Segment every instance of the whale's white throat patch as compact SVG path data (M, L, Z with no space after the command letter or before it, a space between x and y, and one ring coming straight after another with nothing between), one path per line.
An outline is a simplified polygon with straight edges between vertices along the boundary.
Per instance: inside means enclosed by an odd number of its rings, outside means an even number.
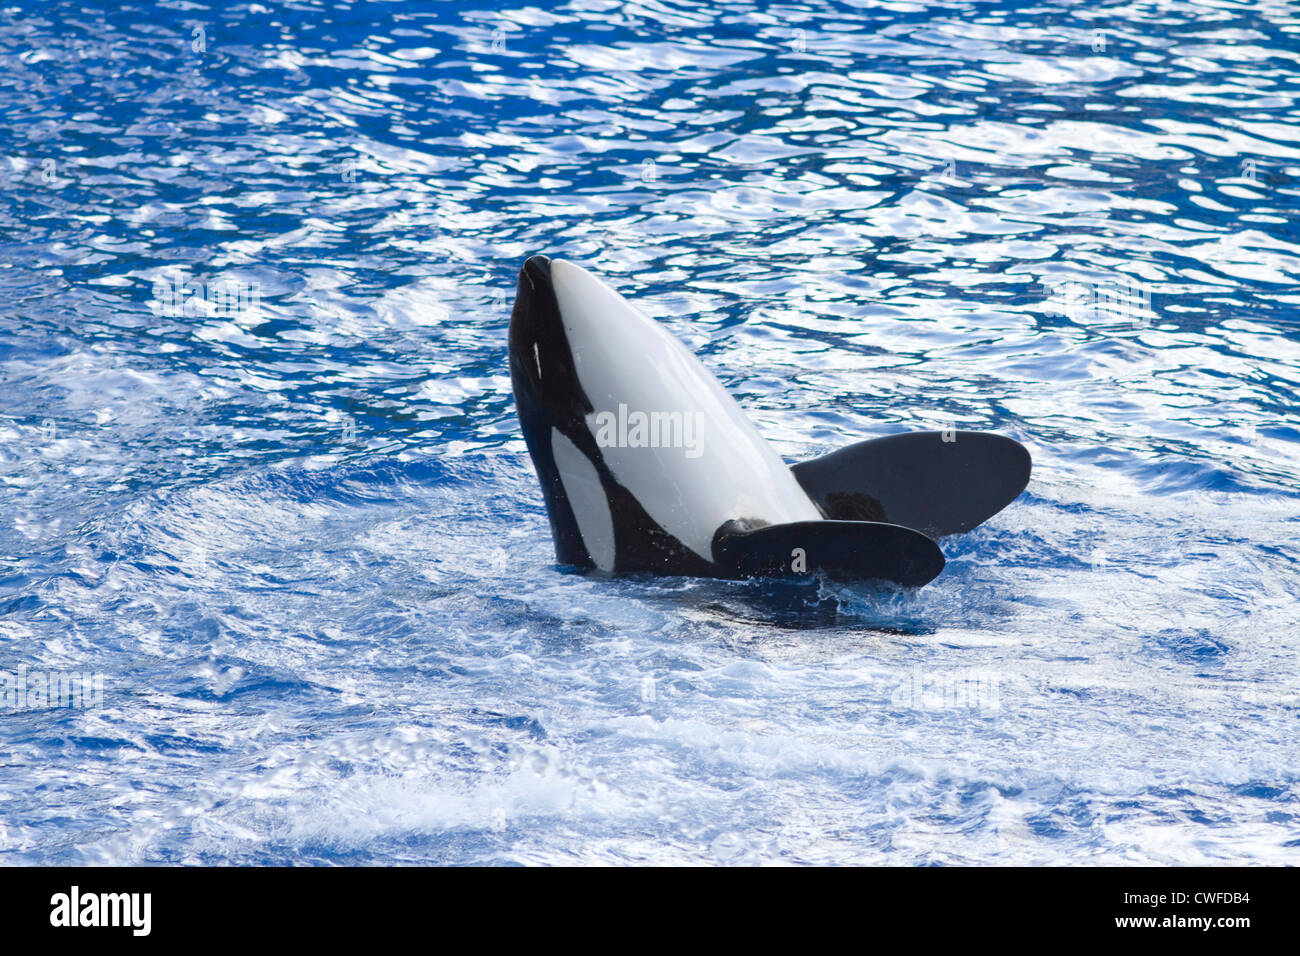
M556 429L552 429L552 454L563 486L587 551L598 569L612 572L615 564L615 541L613 523L608 501L595 466L568 438Z
M819 520L822 516L781 458L772 450L732 397L681 342L590 273L564 260L551 261L551 279L580 384L594 408L585 418L615 479L635 496L650 517L704 560L712 561L712 538L717 528L728 519L758 519L772 524ZM592 464L558 432L553 447L563 440L591 471L607 523L609 508ZM624 423L622 441L608 442L611 423ZM654 444L648 431L635 435L635 426L658 427ZM612 568L613 540L611 523L609 537ZM577 515L585 541L589 536ZM600 564L588 541L593 560Z

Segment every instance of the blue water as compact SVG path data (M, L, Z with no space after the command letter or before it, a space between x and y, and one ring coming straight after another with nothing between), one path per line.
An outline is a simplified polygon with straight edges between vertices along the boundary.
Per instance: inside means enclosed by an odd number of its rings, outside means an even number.
M11 863L573 863L577 862L1190 863L1300 862L1300 535L1296 491L1300 427L1300 6L1282 2L617 3L581 0L562 7L433 3L24 3L0 13L0 672L99 673L102 706L0 710L0 860ZM590 578L561 572L510 394L504 340L518 264L532 252L564 255L599 273L691 344L790 461L891 431L951 426L1002 431L1031 447L1036 469L1027 494L975 533L944 540L948 570L920 592L845 585ZM1141 307L1111 312L1094 304L1128 282ZM178 311L161 292L178 277L196 290ZM220 291L243 288L250 300L232 309Z

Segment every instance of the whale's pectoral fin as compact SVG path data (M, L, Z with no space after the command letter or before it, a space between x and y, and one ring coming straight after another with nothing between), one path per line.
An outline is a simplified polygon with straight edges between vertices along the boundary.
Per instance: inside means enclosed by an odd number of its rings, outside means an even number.
M887 522L916 529L934 538L968 531L1003 509L1026 488L1031 470L1031 456L1022 444L997 434L953 430L902 434L864 441L791 467L792 471L807 494L829 519Z
M894 524L860 521L819 520L766 526L755 530L745 530L733 521L722 526L714 537L713 548L715 563L723 573L733 577L794 576L822 571L833 577L863 579L884 579L908 586L921 586L938 575L946 563L938 544L921 532Z

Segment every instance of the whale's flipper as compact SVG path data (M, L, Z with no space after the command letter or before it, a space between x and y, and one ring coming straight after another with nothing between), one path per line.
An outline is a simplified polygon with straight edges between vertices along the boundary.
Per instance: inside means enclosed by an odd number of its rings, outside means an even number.
M895 524L858 521L820 520L766 526L755 530L730 530L724 525L719 531L712 546L716 565L723 574L734 577L787 576L823 571L832 577L887 580L908 586L922 586L938 575L946 563L938 544L918 531Z
M1031 470L1030 452L1013 439L990 433L960 431L904 433L860 442L818 458L795 464L791 469L803 488L829 519L884 522L916 529L934 538L968 531L1003 509L1026 488Z

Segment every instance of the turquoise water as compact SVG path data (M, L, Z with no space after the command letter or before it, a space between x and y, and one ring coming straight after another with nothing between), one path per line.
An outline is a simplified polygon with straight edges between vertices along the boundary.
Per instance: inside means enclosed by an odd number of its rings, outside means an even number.
M0 671L99 675L103 700L0 710L0 860L12 863L537 863L604 862L1137 863L1296 862L1300 857L1297 445L1300 159L1300 6L1294 3L582 3L559 6L303 3L110 5L24 2L0 13ZM949 426L1001 431L1031 447L1036 472L1023 498L974 533L944 540L948 570L922 591L562 574L510 396L504 341L517 267L538 251L570 258L600 274L695 348L789 461L882 433Z

